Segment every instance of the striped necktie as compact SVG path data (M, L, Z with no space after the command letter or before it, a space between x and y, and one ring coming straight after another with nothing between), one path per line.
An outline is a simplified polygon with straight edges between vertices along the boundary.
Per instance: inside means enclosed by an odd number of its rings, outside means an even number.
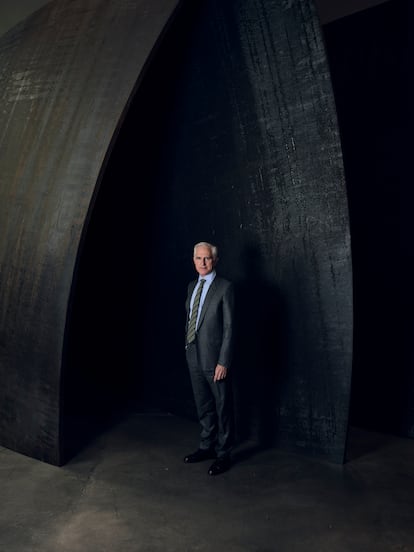
M190 318L188 326L187 335L187 343L191 343L195 340L196 328L197 318L202 291L205 281L204 279L201 279L194 300Z

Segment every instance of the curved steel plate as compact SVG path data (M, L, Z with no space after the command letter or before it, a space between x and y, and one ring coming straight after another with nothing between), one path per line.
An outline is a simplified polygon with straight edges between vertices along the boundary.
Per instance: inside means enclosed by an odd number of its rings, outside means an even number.
M60 463L59 434L61 360L67 308L78 248L92 198L110 145L140 74L176 7L178 0L87 0L56 0L4 35L0 41L0 237L0 323L1 331L0 354L0 442L5 446L52 463Z
M235 366L236 400L239 428L257 438L262 432L280 442L336 460L343 458L347 425L351 372L352 338L352 282L347 204L337 123L329 74L317 16L309 0L211 0L195 4L183 26L157 63L169 68L168 79L155 81L159 93L151 108L155 110L162 94L169 99L165 119L158 121L155 160L146 174L146 185L157 197L150 228L145 229L151 240L153 285L159 299L147 305L148 318L163 337L163 348L148 335L147 349L154 372L156 389L177 409L188 399L177 383L182 377L181 331L176 319L184 298L168 290L185 289L192 244L202 238L219 242L222 272L236 282L239 301L239 339ZM3 240L0 250L0 322L3 328L0 346L0 376L5 383L0 392L0 436L4 445L58 464L61 361L66 315L77 253L96 184L103 170L108 149L137 79L176 2L55 1L0 41L1 85L0 232ZM161 283L168 266L170 281L167 292ZM146 297L156 297L147 289Z
M181 330L175 330L185 291L184 283L194 275L191 265L192 244L204 239L216 242L221 250L218 270L237 284L239 310L237 351L234 368L238 429L240 436L276 442L337 461L343 460L347 428L352 359L352 278L348 212L340 142L330 78L319 22L311 2L307 0L231 0L212 0L202 3L178 56L175 52L170 57L181 60L169 89L174 106L161 133L171 139L161 152L153 182L159 191L154 224L147 234L159 237L154 245L155 293L163 292L166 266L170 283L160 304L170 306L155 314L153 323L167 342L161 351L154 342L150 361L164 371L159 377L172 408L179 412L188 401L177 390L181 372L168 360L177 343L182 343ZM177 299L168 289L184 289ZM169 247L165 247L165 236L170 236Z

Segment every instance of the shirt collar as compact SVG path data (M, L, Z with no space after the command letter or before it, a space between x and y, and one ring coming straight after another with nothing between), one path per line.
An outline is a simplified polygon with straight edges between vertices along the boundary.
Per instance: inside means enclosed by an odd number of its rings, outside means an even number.
M212 272L204 276L199 276L198 281L198 282L203 279L204 281L205 279L206 283L211 284L214 279L216 276L216 272L214 269Z

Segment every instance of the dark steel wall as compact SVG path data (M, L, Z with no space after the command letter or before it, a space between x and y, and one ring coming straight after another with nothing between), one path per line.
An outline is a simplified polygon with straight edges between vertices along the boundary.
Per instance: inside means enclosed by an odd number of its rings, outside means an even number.
M101 346L96 375L110 372L100 368L109 339L89 343L91 325L111 326L114 310L89 308L88 323L81 324L88 297L100 285L95 305L114 301L100 281L116 281L124 307L117 320L136 329L135 355L138 389L173 412L192 413L192 400L183 356L183 306L187 281L193 276L191 260L193 242L203 239L217 242L221 249L220 271L236 282L238 305L237 350L234 369L235 399L239 437L282 444L341 462L344 456L351 374L352 334L352 284L347 205L336 116L328 69L317 16L309 0L227 1L185 2L137 91L110 156L105 158L118 122L147 57L176 2L55 2L0 41L2 71L1 212L1 348L0 435L2 444L54 463L61 463L59 423L61 411L62 350L74 365L86 346L90 360ZM73 393L84 385L81 369L70 386ZM74 305L69 321L70 339L64 340L68 305ZM83 229L90 216L89 230L76 264ZM79 276L72 302L70 295L75 264ZM97 182L103 181L93 209L89 210ZM129 344L114 334L117 349ZM112 364L112 382L122 379ZM101 252L99 264L90 260L99 248Z
M0 322L1 332L0 355L0 443L6 446L53 463L60 463L60 396L62 355L67 310L78 249L91 201L115 131L139 76L178 1L137 1L59 0L51 3L2 37L0 41L0 244Z
M206 2L191 14L191 30L177 29L164 60L158 58L157 63L174 68L167 82L154 75L152 88L165 90L171 104L159 124L159 133L163 138L150 177L155 192L153 222L145 236L151 239L150 264L156 270L151 297L159 296L159 310L152 304L146 315L151 330L146 341L150 353L145 361L147 388L162 392L170 409L175 412L191 411L192 404L182 351L183 331L182 313L187 281L194 276L191 264L192 243L204 239L217 242L222 251L218 271L236 282L238 310L238 341L233 373L239 437L279 443L341 461L344 452L351 374L352 324L352 284L347 204L334 102L318 20L309 2L221 1Z
M410 57L409 50L400 37L401 14L408 5L404 0L394 0L326 26L325 33L343 143L343 150L350 209L353 259L355 320L354 331L354 363L351 405L351 424L376 431L414 437L414 372L412 352L413 332L412 248L411 241L413 221L410 214L413 195L408 165L400 162L403 146L408 140L408 121L405 114L406 105L405 98L408 69L406 60ZM350 36L354 37L351 43L346 38Z

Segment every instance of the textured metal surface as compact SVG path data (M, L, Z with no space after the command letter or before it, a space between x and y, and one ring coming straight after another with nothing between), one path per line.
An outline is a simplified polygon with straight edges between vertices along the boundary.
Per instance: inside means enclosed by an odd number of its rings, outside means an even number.
M142 348L137 347L137 370L143 368L157 401L179 412L192 398L185 383L181 317L187 280L194 276L190 261L192 244L201 239L216 241L221 249L220 271L235 281L238 293L239 321L236 361L234 367L236 408L239 434L278 442L340 461L344 452L350 388L352 335L352 285L347 207L335 109L318 19L309 0L214 0L187 4L147 72L147 92L138 92L117 139L118 148L105 166L105 155L139 73L176 2L100 1L55 2L1 40L0 187L0 315L1 333L0 354L0 437L4 445L58 464L61 366L66 314L78 248L100 172L106 176L92 215L89 252L99 240L100 230L123 239L118 227L131 231L121 252L134 259L135 281L116 270L117 255L110 256L111 272L119 288L131 286L134 303L129 305L123 288L124 316L140 317L151 331ZM89 285L100 278L99 272L82 259ZM143 202L143 192L150 190L152 202ZM124 219L145 219L135 226ZM82 319L82 300L77 305Z
M53 463L60 463L59 436L61 361L67 309L77 253L88 211L110 143L142 69L177 4L175 0L146 1L142 0L58 0L51 3L2 37L0 43L0 378L0 444Z
M401 98L402 72L407 69L403 63L400 20L407 2L395 0L326 26L324 32L328 50L342 139L350 209L352 243L355 323L354 334L353 380L351 399L351 424L357 427L364 427L374 431L414 437L414 375L412 351L413 337L411 255L412 218L406 214L411 211L412 199L411 186L403 186L404 182L410 182L407 165L400 163L401 148L408 135L408 124L402 122L405 115ZM354 37L349 44L348 36Z
M152 324L171 329L162 350L154 342L150 360L163 371L158 375L174 411L185 409L185 397L177 392L181 368L170 361L177 343L182 344L181 326L177 322L177 313L181 312L186 280L193 276L190 259L192 244L203 238L217 243L221 249L218 271L236 282L238 293L238 338L234 372L238 434L281 443L340 462L344 455L351 376L352 338L352 282L348 214L341 153L334 102L320 27L310 1L217 0L202 4L182 45L177 68L172 82L166 83L174 107L160 131L169 141L161 152L153 182L158 191L152 236L159 236L152 262L159 275L153 291L162 295L163 312L156 314ZM167 273L170 283L164 291L163 279ZM170 288L184 291L171 295ZM170 247L164 247L168 235ZM165 304L173 314L166 313Z

